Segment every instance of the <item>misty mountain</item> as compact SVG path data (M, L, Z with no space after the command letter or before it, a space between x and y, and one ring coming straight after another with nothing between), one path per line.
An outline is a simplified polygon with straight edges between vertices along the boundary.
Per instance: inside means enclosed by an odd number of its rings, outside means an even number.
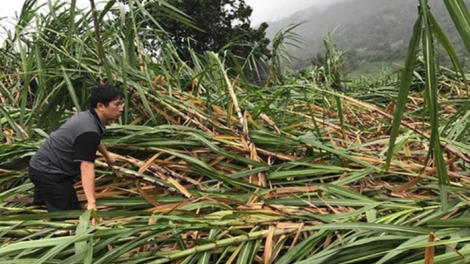
M406 54L409 41L412 34L412 29L418 15L418 0L344 0L331 5L318 7L312 7L275 22L270 22L267 32L268 37L272 39L279 30L288 28L291 24L303 23L293 31L302 36L305 43L300 49L291 48L291 52L298 60L294 68L303 68L312 64L318 54L324 54L326 50L323 43L324 39L330 31L338 49L344 52L349 67L353 68L364 62L394 62L402 60ZM447 34L459 54L463 56L468 56L442 0L428 0L431 10L439 24ZM470 3L470 0L466 0L467 7Z

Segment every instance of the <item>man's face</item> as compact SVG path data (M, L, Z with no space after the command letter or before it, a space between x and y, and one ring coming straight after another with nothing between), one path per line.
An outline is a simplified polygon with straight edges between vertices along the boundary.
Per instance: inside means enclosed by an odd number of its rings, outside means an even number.
M123 111L123 99L117 99L112 101L106 106L102 105L104 104L99 104L98 108L101 112L108 123L116 120L119 118Z

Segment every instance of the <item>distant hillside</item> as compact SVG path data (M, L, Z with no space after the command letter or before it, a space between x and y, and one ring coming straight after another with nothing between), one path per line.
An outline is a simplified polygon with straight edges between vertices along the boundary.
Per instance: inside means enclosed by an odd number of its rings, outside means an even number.
M304 22L294 31L302 36L306 43L301 49L291 49L292 54L299 59L296 64L295 68L303 68L312 64L312 58L316 58L319 53L324 55L325 51L323 41L328 32L332 32L333 38L339 49L345 52L346 59L350 69L354 69L364 62L384 62L389 63L402 60L405 56L413 25L418 15L418 0L345 0L325 7L313 7L297 13L276 22L270 22L267 32L268 37L272 38L279 30L288 28L290 24ZM432 12L443 29L448 35L455 47L462 56L468 56L455 29L442 0L429 0ZM470 0L466 0L466 4L470 7Z

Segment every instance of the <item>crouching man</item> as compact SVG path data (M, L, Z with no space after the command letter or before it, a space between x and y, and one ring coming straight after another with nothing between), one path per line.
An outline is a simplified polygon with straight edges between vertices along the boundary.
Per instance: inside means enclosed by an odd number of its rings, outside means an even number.
M49 212L69 210L82 210L73 185L76 177L80 174L87 202L87 209L97 210L95 191L95 178L94 163L97 150L103 155L107 163L111 166L115 163L115 159L108 152L101 141L101 137L105 130L105 126L111 122L118 119L122 113L124 95L122 91L112 86L106 85L101 85L91 90L90 110L77 113L70 118L59 128L50 134L50 136L42 145L35 155L31 158L29 166L29 177L34 185L34 205L45 205Z

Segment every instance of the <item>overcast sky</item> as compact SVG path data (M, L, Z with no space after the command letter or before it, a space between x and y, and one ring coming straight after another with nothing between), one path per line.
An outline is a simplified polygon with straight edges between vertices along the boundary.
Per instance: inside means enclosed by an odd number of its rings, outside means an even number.
M256 26L262 22L276 21L281 18L314 5L322 5L338 0L245 0L247 4L253 8L252 21L252 25ZM0 0L0 18L4 17L8 17L11 19L6 19L0 20L0 25L11 28L13 24L13 20L11 18L15 16L15 12L19 13L24 2L24 0ZM77 2L79 7L84 7L89 5L89 0L78 0ZM5 30L0 26L0 41L5 38ZM96 4L107 0L95 0ZM60 0L63 1L71 1L69 0Z
M252 24L257 25L263 22L275 21L287 16L298 11L302 10L314 5L325 5L328 3L336 2L338 0L245 0L245 2L253 8L252 19Z

